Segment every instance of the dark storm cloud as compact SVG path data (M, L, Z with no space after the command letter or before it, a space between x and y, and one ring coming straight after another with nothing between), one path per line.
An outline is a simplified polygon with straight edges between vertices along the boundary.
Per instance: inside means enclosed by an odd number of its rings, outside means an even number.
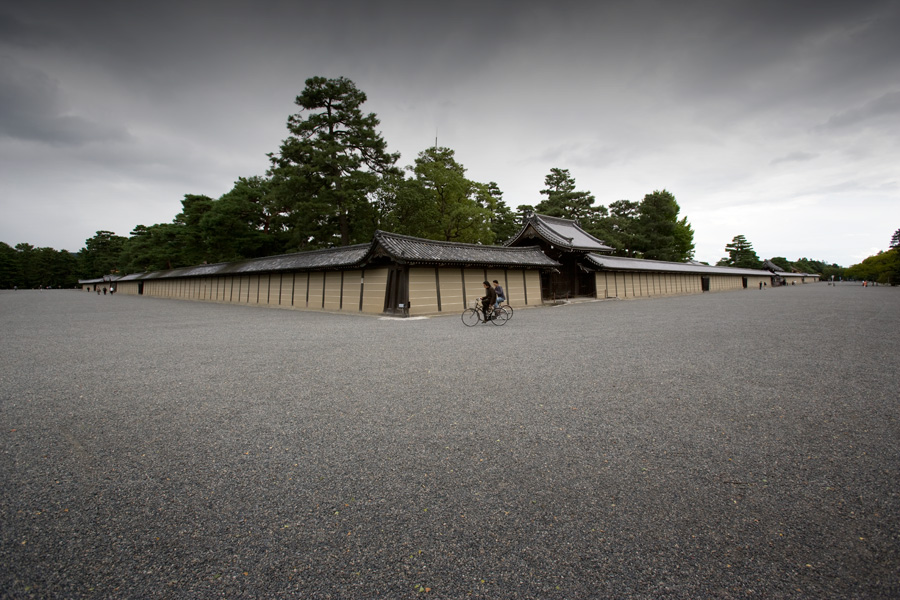
M64 101L57 82L38 70L22 66L9 57L0 56L0 136L45 143L55 145L80 145L97 141L125 140L128 134L123 130L103 123L94 122L79 116L67 113Z
M0 12L0 43L11 45L26 47L37 47L46 45L52 42L56 37L53 31L45 27L24 21L6 12Z
M636 22L631 32L642 37L635 47L649 77L656 79L656 85L676 94L703 103L714 104L712 118L721 113L728 118L768 111L774 106L808 99L813 106L825 99L815 95L846 96L861 92L864 88L882 80L886 72L897 73L900 38L896 33L900 25L896 2L777 2L703 2L675 3L663 9L667 12L644 29Z

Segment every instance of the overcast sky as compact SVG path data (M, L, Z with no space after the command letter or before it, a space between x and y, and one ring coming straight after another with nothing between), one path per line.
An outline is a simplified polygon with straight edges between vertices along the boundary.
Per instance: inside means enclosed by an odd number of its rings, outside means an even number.
M658 188L672 192L695 231L696 259L715 263L734 236L743 233L761 257L811 258L848 266L886 248L900 219L900 1L618 1L490 2L269 1L239 2L0 1L0 241L76 251L99 229L127 237L135 225L172 222L186 193L221 197L240 176L264 175L269 163L265 153L277 151L307 77L349 77L369 98L363 109L380 117L382 135L405 167L435 141L452 149L472 180L498 183L509 206L539 203L545 175L554 167L569 169L579 189L590 191L603 206L622 198L637 201Z

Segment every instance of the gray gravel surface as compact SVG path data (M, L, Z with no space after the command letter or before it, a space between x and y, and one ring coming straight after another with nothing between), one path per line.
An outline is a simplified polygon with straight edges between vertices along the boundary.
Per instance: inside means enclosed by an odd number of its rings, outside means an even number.
M504 327L464 327L458 316L401 320L75 292L0 292L0 587L4 598L889 598L900 597L900 436L897 375L900 370L900 288L818 284L648 300L608 301L522 310Z

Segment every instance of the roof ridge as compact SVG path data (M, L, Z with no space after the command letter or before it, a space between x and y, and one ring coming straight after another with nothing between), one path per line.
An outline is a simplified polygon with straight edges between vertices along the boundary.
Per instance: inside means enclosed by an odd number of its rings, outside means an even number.
M380 230L376 230L375 235L376 238L397 238L427 244L456 247L463 246L478 248L485 248L509 251L521 251L528 247L511 247L503 245L474 243L468 242L457 242L442 240L436 240L388 232Z

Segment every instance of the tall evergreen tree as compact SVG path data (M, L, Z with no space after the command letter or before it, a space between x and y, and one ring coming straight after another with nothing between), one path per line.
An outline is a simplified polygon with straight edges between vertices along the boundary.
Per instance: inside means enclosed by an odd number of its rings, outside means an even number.
M665 190L656 190L651 194L647 194L638 206L637 215L637 228L636 245L643 258L679 262L692 258L694 249L693 231L685 218L678 220L680 208L673 194Z
M283 141L278 155L271 155L272 174L284 182L286 197L291 213L290 224L293 229L293 246L303 249L350 244L371 239L373 219L371 201L384 175L397 172L395 164L400 155L387 153L387 144L376 129L380 122L374 113L364 114L361 107L368 97L347 78L328 79L323 77L314 77L306 80L306 87L295 100L301 111L289 117L286 125L291 135Z
M455 160L454 150L444 147L433 147L420 152L411 169L415 178L404 187L404 196L398 208L410 219L409 223L419 228L419 233L407 230L409 234L438 240L474 243L492 243L495 237L491 227L492 212L477 202L478 193L484 189L481 185L465 178L465 168Z
M19 256L17 251L6 243L0 242L0 289L11 289L18 286L21 279Z
M215 257L211 255L209 247L204 237L201 222L206 215L212 211L214 200L206 195L185 194L182 204L182 212L177 215L173 221L178 227L180 257L178 266L195 265L207 262L215 262Z
M248 178L240 177L231 190L212 203L210 210L202 216L199 223L201 234L208 250L211 262L222 262L282 253L285 245L287 215L281 204L281 198L273 186L270 179L256 176Z
M515 215L502 198L503 194L497 183L492 181L487 184L477 184L475 198L478 204L490 213L490 226L493 233L495 242L504 242L513 236L520 228Z
M96 232L95 236L86 240L85 246L79 253L82 274L86 277L96 277L122 271L124 266L121 258L127 238L115 235L113 232L101 230Z
M552 168L549 174L545 176L545 188L540 193L548 197L535 207L536 212L550 216L559 217L576 220L584 226L589 226L596 217L597 209L594 205L595 197L587 191L576 191L575 179L571 175L568 169Z
M728 266L744 268L762 268L762 262L754 251L751 243L746 239L744 235L738 235L733 238L732 242L724 246L728 256L721 259L717 264L719 266Z
M125 243L121 259L125 270L130 273L164 270L190 265L182 256L181 231L184 226L174 223L147 226L141 225L136 226Z
M639 203L628 200L618 200L609 205L608 213L597 220L597 225L591 233L615 249L614 254L618 256L633 257L637 256L639 243L638 220L638 213Z

